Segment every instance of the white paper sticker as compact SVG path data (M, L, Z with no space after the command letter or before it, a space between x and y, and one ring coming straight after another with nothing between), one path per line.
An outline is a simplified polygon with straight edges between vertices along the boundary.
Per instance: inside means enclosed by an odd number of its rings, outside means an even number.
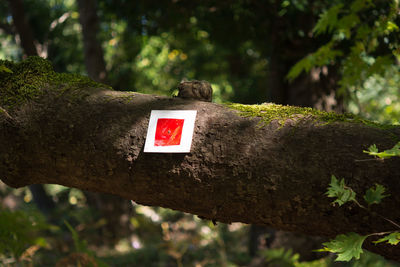
M144 152L169 153L186 153L190 152L197 110L152 110L150 117L147 134L144 150Z

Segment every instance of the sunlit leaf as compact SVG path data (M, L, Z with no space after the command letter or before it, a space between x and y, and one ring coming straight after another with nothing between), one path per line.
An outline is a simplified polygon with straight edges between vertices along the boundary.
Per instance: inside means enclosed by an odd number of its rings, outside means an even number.
M379 243L386 242L392 245L397 245L400 241L400 233L398 232L394 232L376 241L373 241L373 243L377 244Z
M399 28L394 22L390 21L388 21L386 26L386 30L390 32L397 31L399 30Z
M378 150L375 144L371 145L368 149L369 152L377 153L378 151Z
M369 155L378 157L384 159L390 158L396 156L400 156L400 142L398 142L393 148L386 150L385 150L382 152L378 152L378 150L375 145L370 146L368 150L369 151L365 151L365 150L362 152L369 154Z
M349 261L354 258L359 260L361 253L363 253L362 245L367 236L361 236L355 233L351 232L352 233L338 235L337 237L329 242L323 243L324 248L317 251L325 252L323 251L331 252L337 254L335 261Z

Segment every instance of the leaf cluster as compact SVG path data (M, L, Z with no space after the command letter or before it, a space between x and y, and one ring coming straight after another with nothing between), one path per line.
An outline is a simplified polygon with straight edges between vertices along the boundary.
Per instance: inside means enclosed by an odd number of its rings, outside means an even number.
M335 206L336 202L340 206L348 202L352 201L356 203L360 207L364 208L356 199L356 194L350 187L346 186L344 179L338 180L333 174L331 177L331 182L326 193L327 197L337 198L332 202ZM382 199L391 195L383 193L386 191L385 187L379 184L374 185L376 186L368 189L363 197L363 198L368 205L369 206L373 204L377 204L381 203Z
M324 252L329 252L336 253L337 255L336 261L349 261L354 258L359 259L362 252L363 254L362 245L366 238L373 235L385 235L384 237L374 242L379 243L386 242L393 245L397 245L400 241L400 234L397 232L388 232L386 233L377 233L366 235L360 235L356 233L351 233L338 235L336 238L323 244L324 248L317 251ZM331 177L331 182L326 193L327 196L336 199L331 203L341 206L348 202L355 202L359 207L369 211L370 205L381 203L382 199L389 196L388 194L384 194L386 190L384 186L377 184L373 187L369 188L364 195L363 198L368 205L368 209L358 202L356 198L356 194L350 187L346 186L344 179L338 180L333 174ZM392 221L381 216L383 218L396 226L399 226Z
M393 148L379 152L379 151L375 144L371 145L368 149L369 150L364 150L363 152L368 154L369 155L377 157L381 159L386 159L397 156L400 156L400 142L398 142Z
M21 210L15 211L0 209L0 257L11 257L18 260L24 252L30 247L36 245L40 247L45 247L47 244L46 240L40 237L40 231L50 227L45 222L43 216L36 212L26 212Z
M333 2L332 6L321 15L313 30L314 36L324 35L329 36L330 40L324 45L295 64L287 75L288 80L293 80L303 72L309 72L312 68L317 67L333 65L340 66L342 79L340 81L342 92L349 88L357 88L361 86L362 81L374 74L382 75L389 66L395 65L396 60L399 56L399 52L400 44L398 36L399 26L399 4L397 0L385 1L378 2L369 0L360 0L346 1L342 0Z

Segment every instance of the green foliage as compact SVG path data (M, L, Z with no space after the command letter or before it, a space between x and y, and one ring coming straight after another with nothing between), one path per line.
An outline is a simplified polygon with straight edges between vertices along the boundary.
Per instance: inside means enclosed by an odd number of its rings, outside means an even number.
M388 242L390 244L395 245L399 243L400 233L391 231L390 232L378 233L374 233L362 236L355 233L351 233L339 235L334 239L327 243L323 243L324 247L317 251L322 252L330 252L338 254L336 261L349 261L352 259L359 259L362 252L363 254L362 245L366 237L377 235L386 235L374 243ZM327 193L328 197L335 197L336 199L333 204L338 203L340 206L347 202L352 201L357 204L357 206L370 212L370 205L381 203L382 199L389 196L388 194L384 194L386 188L378 183L375 186L368 189L363 197L369 208L367 208L360 204L356 199L356 195L352 189L345 185L344 178L340 181L333 175L332 175L330 184ZM378 216L395 226L399 229L399 225L393 221L385 217L378 214ZM377 151L376 145L370 147L370 151Z
M382 256L372 253L366 250L365 249L363 254L362 252L360 259L356 260L352 260L350 263L346 263L345 266L360 267L398 267L398 265L396 262L390 261L385 260Z
M72 238L74 242L75 250L79 252L88 252L87 243L85 240L80 240L79 236L75 229L66 221L64 221L65 224L72 235Z
M88 248L87 242L85 240L81 240L76 230L66 221L64 221L65 224L70 232L71 232L76 252L81 253L85 256L83 257L90 262L92 264L88 266L108 267L109 265L97 258L94 252ZM80 262L78 261L77 265L80 265Z
M356 260L354 258L349 262L343 263L339 263L335 262L333 258L329 256L327 257L312 261L300 261L297 253L293 253L289 248L289 250L285 250L281 248L276 249L269 249L261 251L261 255L265 256L268 266L279 266L302 267L329 267L336 266L359 267L394 267L399 265L395 263L391 263L387 261L382 257L378 255L365 250L360 254L360 258ZM327 250L323 249L319 251L328 252Z
M387 69L396 65L396 60L399 55L398 50L400 43L396 35L399 29L398 25L399 17L398 8L399 2L396 0L376 2L368 0L355 0L351 1L337 1L333 2L331 7L324 12L315 26L313 31L316 36L322 35L329 36L330 40L324 45L294 65L288 75L288 79L292 80L298 76L302 71L309 72L313 67L334 65L338 66L341 71L341 79L340 83L342 92L360 89L364 81L368 78L374 75L384 75Z
M364 241L368 236L361 236L355 233L349 233L347 234L343 234L339 235L334 239L329 242L323 243L324 248L317 251L324 252L331 252L337 254L336 261L349 261L354 258L358 260L363 252L362 245Z
M32 246L44 247L48 244L44 238L40 237L40 231L41 231L50 227L46 224L42 215L36 212L29 212L20 210L16 211L11 211L0 208L0 259L4 257L12 257L17 260L18 260L27 249Z
M397 245L400 241L400 233L398 232L394 232L376 241L374 241L375 244L379 243L386 242L392 245Z
M331 182L326 193L327 196L336 198L336 199L333 203L333 204L337 203L340 206L350 201L355 201L356 193L350 188L345 185L345 182L343 178L339 181L333 174L331 177Z
M339 3L339 4L333 6L326 11L321 14L319 19L313 30L314 33L318 35L324 33L330 33L335 29L335 25L337 25L338 21L338 16L344 5L343 3Z
M388 66L382 75L373 74L363 81L360 88L349 88L348 91L351 98L347 100L348 111L354 114L358 114L368 119L385 123L398 125L400 116L400 97L399 93L400 75L399 66Z
M382 185L378 184L376 184L374 189L373 187L367 190L364 196L364 200L369 204L367 205L378 204L379 204L383 198L390 196L389 194L385 195L384 193L386 189Z
M292 267L296 266L296 262L297 264L299 259L299 254L295 253L290 249L286 250L285 248L281 248L277 249L269 249L262 252L262 253L266 260L268 264L280 266L285 267Z
M318 66L318 67L322 66L327 65L335 61L336 58L343 55L343 51L332 49L334 43L331 42L327 44L320 47L316 52L309 55L298 62L292 67L287 75L287 79L288 78L290 82L300 75L303 71L307 73L314 67Z
M375 144L371 145L366 152L365 150L362 152L369 154L369 155L378 157L382 159L386 159L397 156L400 156L400 142L398 142L393 148L379 152L378 149Z

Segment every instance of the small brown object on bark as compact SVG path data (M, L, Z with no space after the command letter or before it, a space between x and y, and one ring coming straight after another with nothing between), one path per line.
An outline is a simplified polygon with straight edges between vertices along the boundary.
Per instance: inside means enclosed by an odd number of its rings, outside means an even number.
M192 80L194 81L185 81L181 82L178 86L179 94L178 92L178 97L186 99L190 99L203 101L210 102L212 101L212 88L210 83L206 81L202 80L204 81Z

